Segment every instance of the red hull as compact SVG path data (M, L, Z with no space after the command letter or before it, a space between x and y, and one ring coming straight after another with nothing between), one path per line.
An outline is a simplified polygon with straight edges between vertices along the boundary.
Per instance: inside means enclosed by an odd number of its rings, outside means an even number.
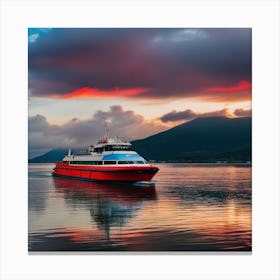
M57 163L55 169L54 167L53 175L71 177L90 180L99 181L135 182L140 181L150 181L154 175L158 172L158 168L154 166L117 166L119 167L113 166L74 166L67 163Z

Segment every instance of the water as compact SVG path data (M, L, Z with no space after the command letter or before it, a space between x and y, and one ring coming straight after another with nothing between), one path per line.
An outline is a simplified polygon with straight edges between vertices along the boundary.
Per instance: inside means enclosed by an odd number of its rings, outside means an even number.
M121 184L96 183L52 177L51 172L54 164L30 164L29 170L28 208L29 218L29 234L28 241L29 251L180 251L251 251L251 167L235 166L200 165L178 164L159 164L160 172L153 178L157 181L155 186L129 186Z

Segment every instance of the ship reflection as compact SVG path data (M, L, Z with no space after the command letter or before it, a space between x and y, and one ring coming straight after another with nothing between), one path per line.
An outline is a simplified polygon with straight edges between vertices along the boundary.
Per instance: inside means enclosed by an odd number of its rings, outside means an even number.
M157 199L155 187L137 187L132 185L124 184L101 183L67 179L58 177L53 177L54 183L57 192L62 193L66 204L74 209L78 207L82 207L89 210L92 220L99 230L105 231L104 232L106 240L110 240L110 230L123 227L131 219L136 216L140 209L142 209L148 203Z

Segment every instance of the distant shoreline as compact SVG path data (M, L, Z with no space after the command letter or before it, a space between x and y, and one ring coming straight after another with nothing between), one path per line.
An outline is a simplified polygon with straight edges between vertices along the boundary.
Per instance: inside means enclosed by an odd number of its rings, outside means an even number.
M167 164L165 165L172 164L176 164L181 165L179 164L186 165L198 165L215 166L242 166L251 167L252 165L252 163L232 162L220 162L222 163L216 162L156 162L155 160L154 164ZM37 165L42 164L40 165L47 164L55 164L55 162L40 162L36 163L32 162L33 163L27 163L30 165Z
M171 161L153 161L153 163L162 164L191 164L198 165L202 164L213 165L246 165L252 165L251 161L245 162L228 162L224 161L218 162L191 162Z
M184 165L195 166L238 166L251 167L252 165L252 163L239 163L235 162L229 163L220 163L202 162L169 162L164 162L166 163L159 162L155 162L155 164L176 164L180 165L180 164Z

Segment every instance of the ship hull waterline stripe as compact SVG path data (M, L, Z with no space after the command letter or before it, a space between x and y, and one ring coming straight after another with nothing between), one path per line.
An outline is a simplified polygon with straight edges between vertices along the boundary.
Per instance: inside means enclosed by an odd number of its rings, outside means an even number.
M52 173L53 178L54 177L57 177L82 181L92 182L99 183L108 183L113 185L115 184L130 185L133 187L135 187L136 186L132 185L138 182L144 182L142 181L120 181L102 180L89 178L85 178L81 177L71 176L59 174ZM150 185L146 185L142 187L154 187L154 185L148 186ZM155 181L152 182L155 184ZM148 181L146 182L150 182L152 181Z
M142 173L152 174L150 173L154 174L158 172L158 170L157 168L143 169L134 169L120 170L114 169L116 170L108 169L104 170L98 169L75 168L63 167L57 166L59 167L55 167L55 169L59 169L70 170L84 171L93 172L102 172L115 173L117 172L126 173L124 172L129 173L139 173L144 174Z

